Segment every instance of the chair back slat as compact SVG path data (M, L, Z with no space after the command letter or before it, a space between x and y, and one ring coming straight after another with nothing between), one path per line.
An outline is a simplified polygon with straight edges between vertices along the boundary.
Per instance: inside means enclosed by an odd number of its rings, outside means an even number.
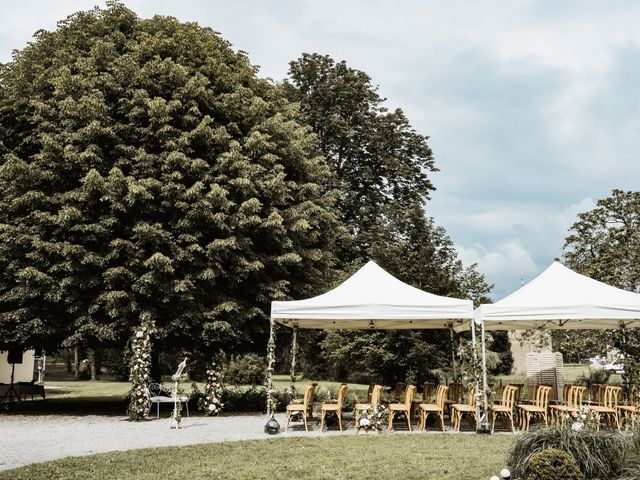
M314 395L315 391L315 385L311 384L306 387L304 398L303 401L303 405L307 408L309 404L313 402Z
M374 383L370 383L368 388L367 395L367 403L371 403L372 399L372 394L375 387L375 385Z
M435 402L438 407L441 411L444 407L445 401L447 399L447 395L449 388L449 386L443 385L439 385L436 394L436 402Z
M341 410L345 397L347 388L347 384L342 383L340 387L338 393L337 398L337 402L338 408L340 408Z
M372 392L371 397L370 403L372 407L377 407L380 402L381 393L383 389L383 385L375 385Z
M470 386L467 393L468 398L467 399L467 403L470 407L474 407L476 403L476 390L475 386Z
M409 408L410 409L413 398L416 390L416 386L414 385L408 385L406 389L405 396L405 405L408 411Z

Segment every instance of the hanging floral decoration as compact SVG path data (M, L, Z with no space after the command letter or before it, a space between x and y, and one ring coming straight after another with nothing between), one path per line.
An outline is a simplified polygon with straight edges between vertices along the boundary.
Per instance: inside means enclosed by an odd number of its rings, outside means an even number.
M224 406L221 400L222 396L222 384L223 374L217 367L216 363L212 362L210 366L207 370L207 380L205 388L204 397L201 403L201 408L207 416L215 416L219 414Z
M132 387L129 393L129 397L130 401L128 409L128 413L130 420L135 421L145 420L149 413L151 405L150 397L148 386L150 380L151 352L152 345L150 337L154 330L154 323L148 314L143 316L141 325L135 332L132 341L132 357L130 367L130 379Z

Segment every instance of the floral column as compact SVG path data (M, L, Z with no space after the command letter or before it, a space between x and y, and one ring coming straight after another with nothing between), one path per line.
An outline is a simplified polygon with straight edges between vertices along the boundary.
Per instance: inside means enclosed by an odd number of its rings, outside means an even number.
M291 398L295 399L297 395L297 392L295 384L296 379L295 375L295 371L297 355L298 348L297 341L297 331L298 327L294 325L292 337L291 356L291 368L290 373L291 383L290 387L291 393Z
M217 367L215 361L212 361L210 366L207 370L207 381L204 394L204 411L205 415L210 416L218 415L224 406L221 401L222 393L222 373Z
M128 409L129 418L133 421L140 421L146 419L149 413L151 405L149 390L148 385L150 377L151 357L151 350L152 346L150 336L154 329L154 323L149 314L143 314L142 319L142 324L135 332L132 342L132 354L130 375L130 379L132 386L130 393L130 403Z
M270 416L274 411L274 401L273 396L275 392L273 388L273 375L275 359L275 323L272 318L270 321L270 335L267 347L267 363L268 361L267 370L267 415Z

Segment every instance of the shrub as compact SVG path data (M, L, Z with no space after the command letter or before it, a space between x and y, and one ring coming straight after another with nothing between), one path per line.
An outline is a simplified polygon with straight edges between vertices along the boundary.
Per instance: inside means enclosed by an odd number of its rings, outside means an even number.
M225 379L227 383L238 385L261 385L265 383L266 375L266 363L265 358L253 353L249 353L238 357L230 362L225 373Z
M222 392L221 400L224 405L225 412L266 412L266 387L259 387L253 386L249 388L241 387L229 387L225 386ZM291 400L290 395L285 392L275 392L275 411L284 411L287 405Z
M583 480L584 476L582 474L574 457L567 453L561 450L550 448L541 451L533 455L530 459L527 471L527 480Z
M518 435L514 446L510 452L508 460L514 478L526 478L527 470L531 457L537 453L550 448L559 449L571 455L577 462L586 479L615 479L621 474L628 458L630 437L613 432L584 430L575 432L568 428L559 429L555 428L538 428Z

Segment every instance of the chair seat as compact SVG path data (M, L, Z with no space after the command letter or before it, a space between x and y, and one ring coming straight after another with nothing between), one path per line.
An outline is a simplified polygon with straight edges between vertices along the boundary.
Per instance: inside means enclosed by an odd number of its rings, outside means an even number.
M441 409L435 404L430 404L422 403L424 404L420 404L420 409L424 411L428 411L439 412Z
M358 403L354 405L354 409L359 410L370 410L372 407L372 405L368 403Z
M286 406L286 410L289 411L303 411L307 409L307 406L306 406L302 403L298 404L290 404Z
M341 406L336 403L337 404L324 404L321 406L321 410L324 411L336 411L341 410Z
M616 409L608 407L600 406L593 406L589 409L598 413L616 413L617 411Z
M392 403L388 405L389 410L396 410L405 411L406 409L406 405L403 403Z
M518 405L518 409L519 408L527 412L533 413L534 412L540 412L542 413L546 412L546 409L539 407L531 405Z
M501 405L491 405L490 408L492 411L497 412L511 412L511 410L509 407Z
M471 406L467 404L454 404L450 407L461 412L475 412L476 410L475 406Z
M638 407L633 406L629 405L619 405L617 408L622 411L633 413L634 413L637 411Z

